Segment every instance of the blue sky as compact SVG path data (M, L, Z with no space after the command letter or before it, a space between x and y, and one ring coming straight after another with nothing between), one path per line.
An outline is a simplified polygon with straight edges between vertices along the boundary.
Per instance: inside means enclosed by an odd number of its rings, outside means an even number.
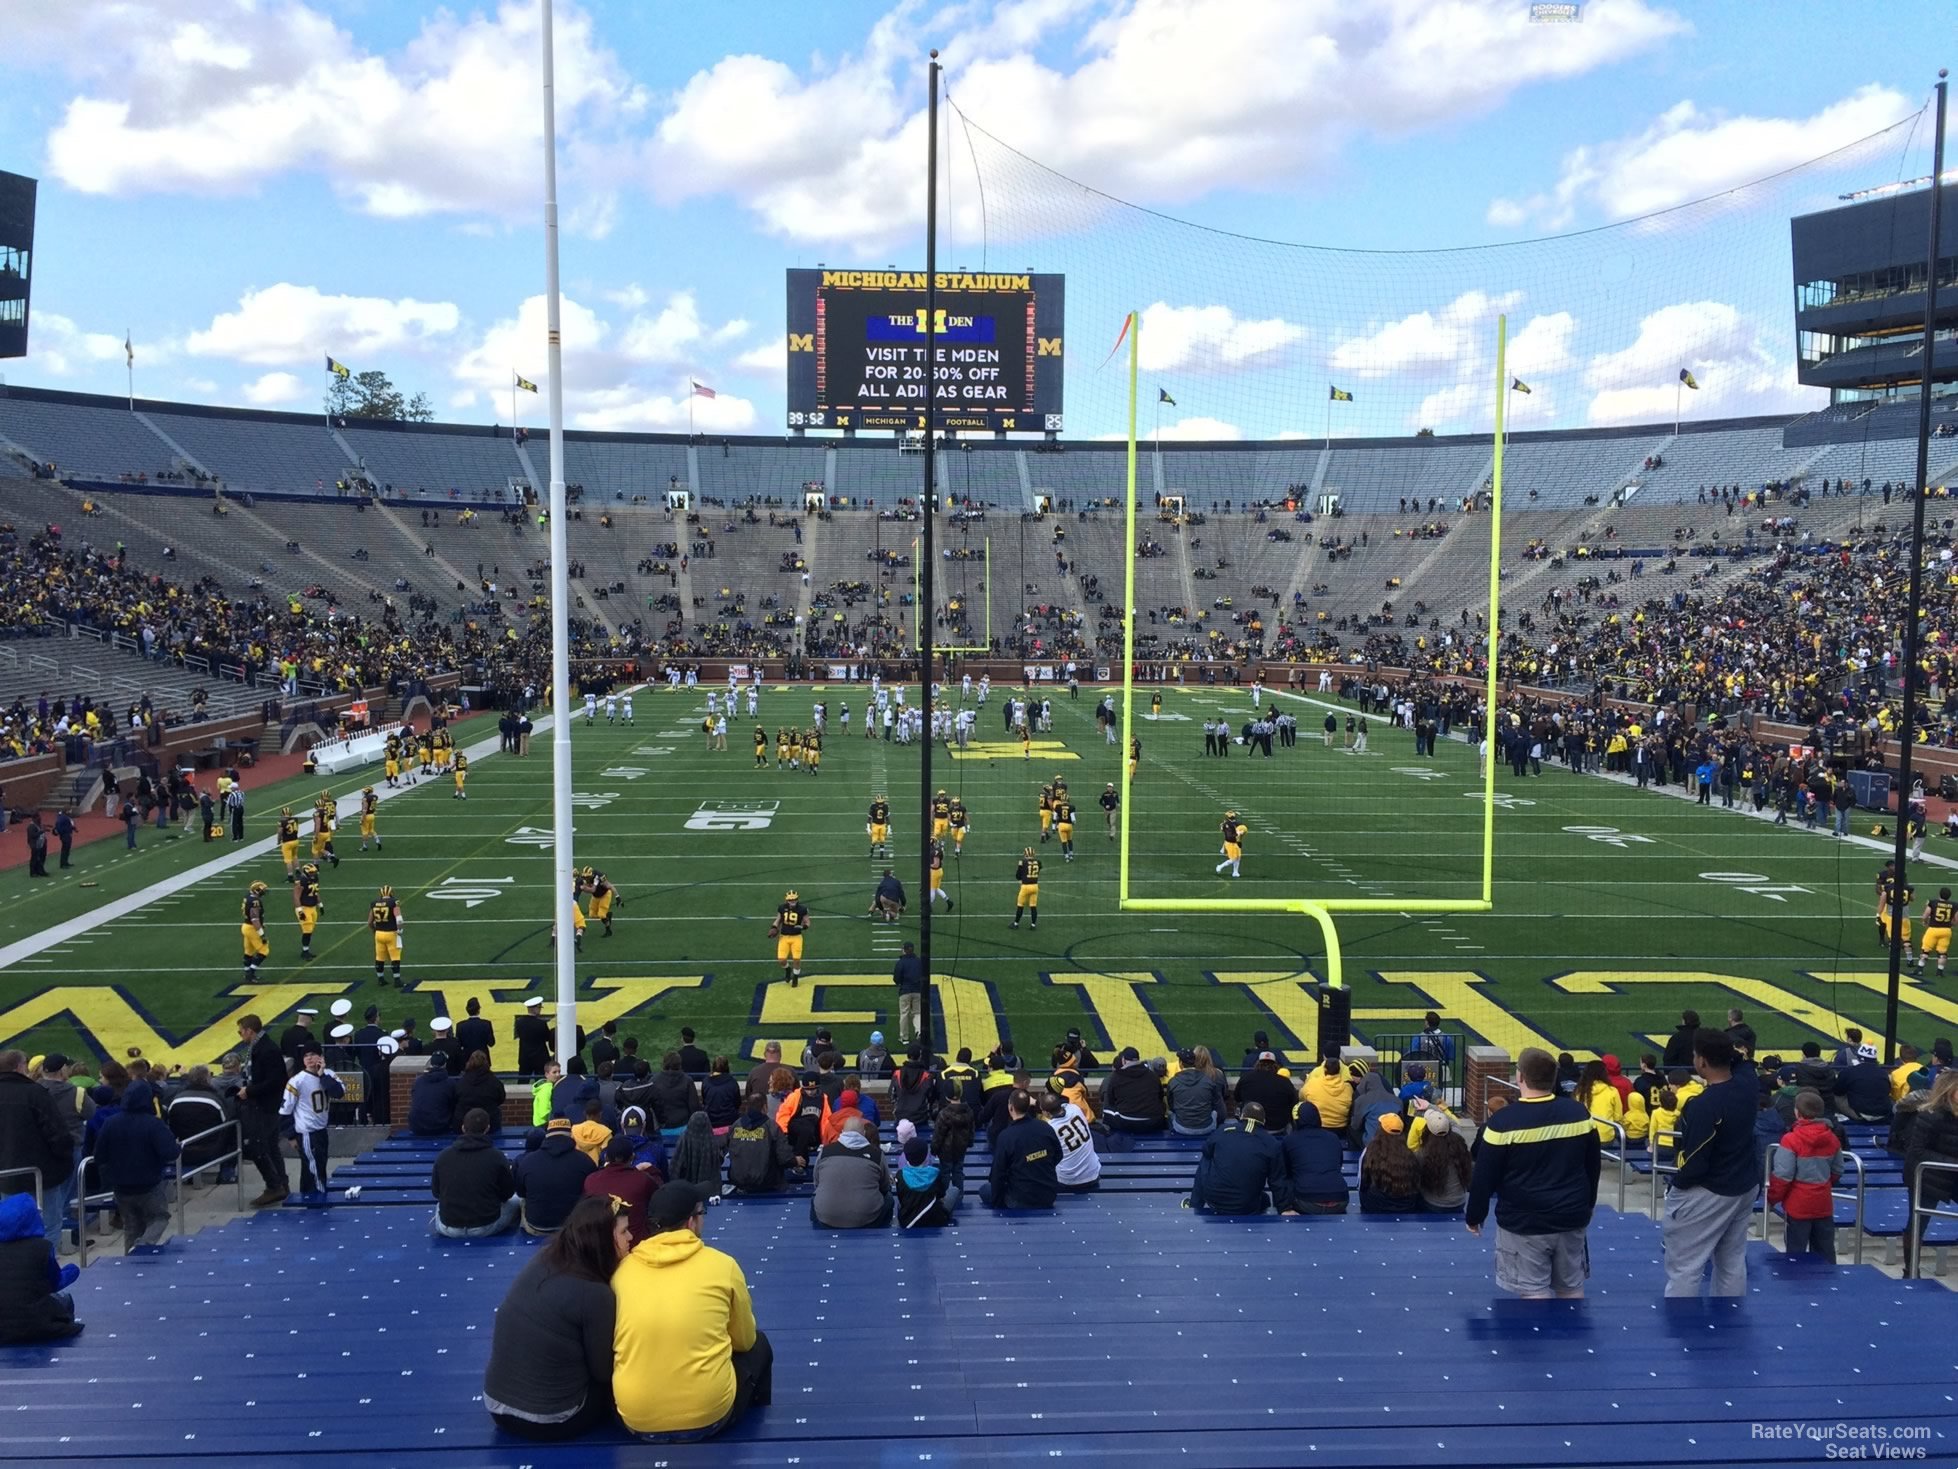
M920 263L923 56L942 46L952 95L988 131L1085 185L1217 229L1353 251L1494 245L1602 225L1720 191L1836 149L1923 108L1950 22L1947 4L1892 3L1871 26L1840 6L1595 0L1574 26L1530 25L1526 3L1436 0L1357 6L1314 0L1016 0L943 5L678 4L591 0L557 7L568 421L596 428L684 428L690 377L719 391L694 407L703 428L768 432L782 426L782 271L790 265ZM311 0L0 0L0 24L18 58L0 120L0 166L41 177L32 356L0 366L9 382L121 393L125 328L137 344L137 393L151 397L309 409L319 403L323 352L428 393L445 419L506 420L510 370L543 379L536 7ZM1242 248L1116 210L1084 222L1070 192L981 145L990 260L1068 270L1068 429L1094 435L1120 428L1117 374L1095 370L1128 307L1144 311L1144 369L1178 398L1160 430L1188 437L1319 433L1328 380L1354 391L1336 433L1487 427L1495 313L1504 310L1533 389L1517 421L1547 426L1671 417L1677 365L1696 371L1689 415L1776 411L1812 404L1792 383L1785 219L1842 191L1928 169L1928 117L1918 128L1739 202L1559 245L1397 259ZM951 265L977 252L972 158L957 133L948 168Z

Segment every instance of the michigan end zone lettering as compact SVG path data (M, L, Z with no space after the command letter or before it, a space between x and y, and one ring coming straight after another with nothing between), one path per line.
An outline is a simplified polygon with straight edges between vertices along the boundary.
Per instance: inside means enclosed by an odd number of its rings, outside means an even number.
M1063 279L1060 275L941 272L935 278L936 302L926 301L927 276L915 271L790 270L788 274L788 420L790 428L921 429L931 401L939 428L1002 431L1054 431L1062 426Z

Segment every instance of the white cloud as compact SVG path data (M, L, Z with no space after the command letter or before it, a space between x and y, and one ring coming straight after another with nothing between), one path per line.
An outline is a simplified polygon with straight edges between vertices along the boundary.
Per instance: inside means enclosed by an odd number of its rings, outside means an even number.
M753 427L757 417L751 401L722 392L712 399L692 397L684 384L673 392L661 394L632 387L606 388L584 395L583 404L572 416L573 427L596 430L680 430L691 426L701 432L738 432Z
M647 305L651 298L648 292L635 282L622 288L599 292L601 298L630 310L637 310Z
M1522 298L1516 291L1496 298L1474 289L1459 296L1438 311L1422 311L1380 326L1370 333L1341 341L1328 361L1335 374L1367 379L1447 371L1464 362L1475 351L1480 338L1488 335L1494 314L1512 309Z
M470 409L476 406L479 396L475 389L465 388L451 392L446 399L447 406L452 410L458 411Z
M1041 54L1055 24L1100 10L1079 0L1032 0L1000 10L948 41L954 96L976 122L1063 172L1136 201L1184 201L1218 188L1278 186L1322 172L1356 135L1400 136L1492 110L1516 90L1544 79L1575 77L1624 59L1685 28L1678 16L1640 0L1590 6L1581 26L1532 26L1515 0L1408 0L1358 7L1321 0L1143 0L1108 8L1081 38L1071 70L1050 66ZM725 192L753 210L765 228L795 240L871 247L910 238L922 207L922 63L915 40L914 5L888 12L859 53L797 69L768 56L732 55L688 79L662 118L645 161L653 189L669 199ZM956 132L949 169L959 239L976 238L979 212L968 159Z
M46 310L36 310L30 318L30 352L21 364L24 369L59 377L73 376L97 364L122 360L124 356L124 340L110 333L84 330L70 317ZM148 363L157 355L145 344L139 360Z
M221 357L252 364L273 366L321 360L327 352L359 371L378 356L439 344L460 327L460 311L454 303L323 294L316 287L282 283L246 292L235 311L218 314L208 328L190 333L186 348L192 355Z
M1507 369L1514 375L1530 380L1565 370L1574 364L1570 343L1575 327L1575 319L1567 310L1531 318L1507 343L1505 358Z
M539 38L537 6L507 0L492 14L435 12L408 43L388 55L366 50L327 13L303 3L263 5L254 0L203 0L203 21L186 21L176 0L54 6L35 35L35 45L79 76L81 87L48 137L48 172L81 193L236 194L289 172L317 172L365 212L394 218L452 210L522 218L535 209L530 189L512 188L513 168L528 178L541 152L542 118L535 103ZM648 97L595 40L589 16L560 4L556 24L556 96L566 157L579 159L581 139L603 139L643 111ZM593 169L584 193L571 181L567 222L601 234L612 221L601 173Z
M733 360L733 365L739 370L773 374L785 374L787 365L787 338L783 335L738 354Z
M1151 440L1178 441L1192 440L1201 441L1236 440L1244 437L1241 427L1213 417L1195 416L1178 420L1175 424L1164 424L1159 431L1152 429L1146 437Z
M1305 339L1307 329L1278 317L1256 320L1240 318L1228 307L1219 305L1174 307L1159 301L1142 311L1138 365L1147 372L1207 371L1273 365L1287 348Z
M300 378L289 372L273 370L242 386L242 393L247 403L261 407L273 407L297 401L308 395L308 390Z
M1824 400L1820 390L1799 387L1791 353L1774 343L1757 323L1726 302L1703 300L1669 305L1642 317L1634 340L1622 348L1591 357L1582 380L1593 393L1586 420L1594 425L1671 421L1677 403L1686 418L1763 414L1819 407ZM1680 392L1677 375L1683 366L1692 372L1700 389Z
M1585 208L1609 219L1627 219L1725 191L1825 155L1888 127L1915 110L1911 101L1892 88L1871 84L1805 118L1733 116L1701 109L1689 100L1677 103L1636 134L1601 144L1581 146L1565 154L1557 183L1549 190L1521 199L1496 198L1487 209L1487 223L1499 228L1516 228L1533 221L1546 229L1564 228Z

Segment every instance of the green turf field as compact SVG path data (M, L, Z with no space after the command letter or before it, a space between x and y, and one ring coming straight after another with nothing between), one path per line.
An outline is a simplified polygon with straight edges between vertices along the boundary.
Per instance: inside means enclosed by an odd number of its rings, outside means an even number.
M1427 1008L1492 1043L1636 1054L1691 1004L1711 1018L1737 1003L1773 1050L1882 1021L1883 960L1870 916L1879 851L1549 767L1539 779L1499 771L1494 914L1341 918L1357 1030L1407 1033ZM11 952L0 978L0 1044L206 1062L230 1046L238 1013L281 1016L306 998L380 1002L387 1023L461 1009L474 994L505 1036L525 994L550 992L549 748L541 738L527 760L493 754L475 761L465 802L433 779L381 808L382 851L362 853L347 821L312 964L301 965L276 853L165 894L152 886L230 849L144 833L142 851L124 858L120 841L79 849L75 874L46 886L6 873L0 944L14 944L122 898L154 897L104 925ZM754 769L747 720L733 720L725 754L703 748L700 693L641 692L635 727L575 724L578 860L605 870L624 894L614 938L592 929L578 962L585 1024L616 1017L656 1055L689 1023L707 1049L744 1057L828 1021L847 1050L895 1020L889 967L915 923L878 927L863 916L876 873L862 829L872 792L891 796L900 872L916 912L919 750L860 738L864 688L767 687L760 715L772 734L826 696L832 721L822 775ZM1032 1057L1077 1024L1099 1049L1207 1043L1233 1062L1258 1027L1296 1057L1315 1046L1309 999L1318 930L1301 917L1120 913L1114 850L1093 803L1118 768L1083 696L1056 700L1053 733L1036 737L1031 762L1011 744L941 761L937 783L964 793L973 833L947 878L956 909L933 923L943 1038L979 1049L1007 1034ZM1273 758L1206 759L1198 719L1226 704L1241 719L1249 693L1167 689L1160 722L1136 701L1145 754L1133 795L1134 894L1177 897L1473 896L1480 884L1478 779L1471 747L1446 740L1434 760L1414 759L1411 735L1375 722L1368 754L1323 748L1318 701L1298 701L1300 745ZM1010 929L1015 859L1037 836L1035 790L1059 772L1083 808L1076 862L1045 845L1039 929ZM406 992L375 987L364 911L381 882L404 900ZM251 877L272 881L272 955L255 989L241 983L237 901ZM788 886L814 910L802 987L780 986L767 926ZM1903 1038L1923 1043L1958 1028L1958 981L1906 986ZM1241 880L1216 876L1218 820L1229 804L1252 825ZM281 799L304 811L315 785L254 794L252 835L267 836ZM977 738L1001 740L998 689ZM836 728L843 701L854 715L850 738Z

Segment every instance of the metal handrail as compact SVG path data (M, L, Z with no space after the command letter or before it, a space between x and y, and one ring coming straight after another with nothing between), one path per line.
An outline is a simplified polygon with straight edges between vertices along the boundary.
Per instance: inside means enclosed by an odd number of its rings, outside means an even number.
M114 1200L113 1192L105 1192L92 1196L87 1191L86 1179L89 1169L97 1161L92 1153L81 1158L76 1171L76 1191L71 1203L74 1219L78 1264L85 1268L89 1260L89 1244L87 1226L87 1211L91 1202L100 1205L112 1205Z
M89 1204L112 1205L115 1199L112 1190L90 1195L85 1184L88 1170L96 1161L92 1154L82 1157L76 1173L76 1193L72 1203L79 1264L85 1268L88 1263L88 1241L86 1217ZM180 1157L182 1146L230 1129L237 1132L239 1144L231 1153L198 1165L187 1173L178 1172L173 1175L176 1186L175 1210L178 1232L186 1233L187 1210L183 1192L183 1180L227 1161L242 1161L242 1124L234 1119L179 1141ZM242 1170L237 1180L240 1212L245 1204Z
M1856 1182L1853 1191L1831 1186L1831 1200L1846 1198L1853 1200L1854 1206L1852 1225L1854 1236L1852 1247L1852 1264L1862 1265L1865 1245L1864 1225L1866 1216L1867 1174L1864 1160L1857 1154L1845 1148L1838 1155L1855 1166ZM1764 1159L1763 1188L1761 1198L1759 1238L1765 1243L1769 1241L1769 1224L1773 1209L1768 1197L1768 1188L1772 1181L1774 1155L1782 1148L1780 1143L1769 1144Z
M1481 1100L1481 1110L1485 1119L1488 1111L1489 1091L1491 1085L1501 1086L1513 1094L1516 1099L1521 1097L1521 1089L1519 1085L1492 1074L1486 1074L1483 1078L1483 1092Z
M31 1176L33 1180L33 1191L37 1212L42 1208L43 1193L42 1172L37 1166L0 1169L0 1179L18 1176Z
M1660 1217L1660 1201L1661 1197L1660 1182L1661 1176L1678 1172L1676 1163L1671 1165L1661 1164L1658 1146L1661 1139L1676 1139L1683 1134L1677 1129L1654 1129L1649 1133L1649 1149L1652 1161L1651 1180L1651 1215L1656 1218Z
M1609 1127L1616 1135L1617 1147L1615 1152L1609 1149L1601 1149L1602 1156L1611 1159L1616 1166L1618 1176L1616 1210L1622 1215L1625 1207L1628 1141L1626 1130L1620 1122L1594 1117L1591 1122Z
M231 1152L206 1161L186 1171L180 1168L176 1175L176 1209L178 1234L187 1234L187 1206L184 1185L187 1180L211 1168L221 1168L227 1162L242 1164L242 1123L235 1118L179 1140L179 1161L190 1145L217 1134L229 1131L235 1134L235 1145ZM237 1210L242 1213L246 1206L245 1186L241 1166L235 1173L234 1182L237 1192Z
M1904 1278L1922 1278L1922 1251L1920 1218L1940 1217L1958 1219L1958 1207L1944 1207L1923 1204L1920 1200L1922 1175L1927 1170L1933 1170L1958 1173L1958 1163L1926 1161L1919 1162L1915 1175L1906 1178L1910 1206L1907 1225Z

